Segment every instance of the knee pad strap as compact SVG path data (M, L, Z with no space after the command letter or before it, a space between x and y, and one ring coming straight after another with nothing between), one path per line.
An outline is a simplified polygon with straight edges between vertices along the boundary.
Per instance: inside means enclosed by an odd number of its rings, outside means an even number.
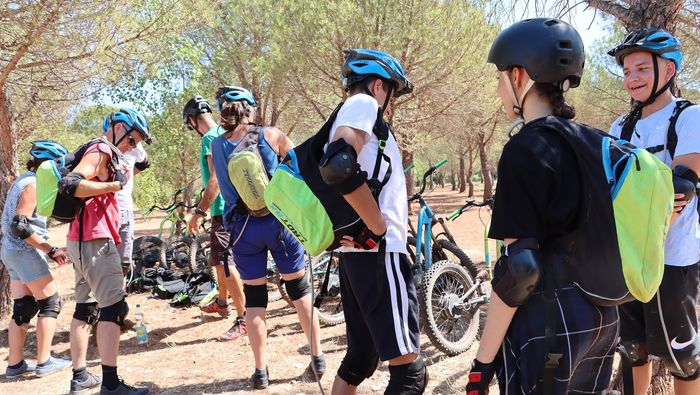
M254 285L244 284L243 289L246 300L245 304L246 308L267 308L268 300L268 296L267 285Z
M645 343L637 341L622 341L621 345L624 350L622 356L626 358L632 367L637 367L646 365L649 361L649 357L647 352Z
M114 304L100 309L98 321L112 322L120 326L123 326L124 319L127 315L129 310L127 302L123 298L122 300Z
M13 308L13 312L12 317L15 322L19 327L30 322L32 318L36 315L39 310L37 303L34 297L29 295L23 297L18 299L14 299Z
M285 290L286 288L287 293L292 301L295 301L311 293L311 289L306 275L302 276L302 277L284 282Z
M63 305L63 301L57 291L56 293L44 299L37 300L37 304L39 309L38 317L44 317L57 318L62 309Z
M90 325L94 325L97 321L98 315L99 310L96 302L90 303L76 303L76 308L72 318L86 323Z

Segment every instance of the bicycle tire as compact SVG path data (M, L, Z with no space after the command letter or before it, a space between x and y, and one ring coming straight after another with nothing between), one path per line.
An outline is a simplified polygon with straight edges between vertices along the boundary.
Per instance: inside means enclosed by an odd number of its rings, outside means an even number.
M152 249L157 252L158 260L152 267L159 265L165 268L160 259L160 253L163 244L163 240L154 236L142 236L135 239L133 243L132 254L132 259L134 262L134 267L139 266L139 269L148 268L148 267L143 265L141 261L147 253L145 251Z
M338 252L334 252L333 257L329 281L329 295L326 296L321 305L317 310L319 321L328 326L333 326L344 322L345 318L341 298L339 280L339 257ZM323 282L325 278L327 266L329 264L330 252L325 252L312 259L311 268L308 275L314 275L314 295L318 295L323 287Z
M467 270L472 278L476 278L478 273L477 267L474 263L463 250L458 247L457 245L446 239L437 239L437 245L441 248L448 251L452 254L458 259L460 264ZM439 260L448 260L453 261L450 257L442 253L443 257Z
M476 339L481 325L481 309L477 306L467 311L455 305L456 300L472 287L474 282L466 269L456 262L446 261L433 262L432 267L427 271L421 283L420 306L421 321L423 321L426 334L437 349L450 356L455 356L467 351Z
M209 234L202 234L195 239L195 247L189 250L191 255L190 260L194 261L193 272L203 272L215 279L213 267L209 265L209 259L211 252L211 246L210 248L211 239Z
M188 236L175 236L164 242L161 248L161 264L172 270L183 269L192 273L196 265L196 241ZM177 251L185 254L183 257L179 258L185 260L179 264L181 265L173 264L176 258L172 255ZM188 248L185 252L180 250L184 247ZM193 248L195 251L194 255L192 252Z

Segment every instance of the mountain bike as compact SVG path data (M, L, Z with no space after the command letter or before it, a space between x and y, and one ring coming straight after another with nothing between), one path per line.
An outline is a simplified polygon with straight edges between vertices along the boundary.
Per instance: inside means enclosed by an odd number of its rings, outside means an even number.
M432 344L441 351L451 356L457 355L467 350L475 340L480 329L481 313L480 307L489 301L483 282L487 276L479 273L476 266L466 254L456 244L443 219L436 216L424 196L426 181L447 160L442 160L430 168L424 173L420 190L408 198L408 202L417 201L421 204L416 228L409 220L408 254L415 272L414 279L419 290L419 299L421 315L421 322ZM442 232L433 234L433 226L441 224Z
M339 268L339 252L334 251L330 252L325 252L318 256L311 259L310 267L307 264L307 270L313 278L315 300L314 305L317 309L320 322L330 326L339 324L345 321L340 291Z

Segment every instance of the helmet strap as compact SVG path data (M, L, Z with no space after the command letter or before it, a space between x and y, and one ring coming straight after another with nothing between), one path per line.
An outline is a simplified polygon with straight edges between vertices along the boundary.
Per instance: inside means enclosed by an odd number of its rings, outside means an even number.
M524 100L526 95L532 87L534 85L534 81L530 79L526 84L523 91L520 96L520 98L517 97L514 88L507 72L502 70L502 75L505 79L505 82L507 86L507 90L513 103L513 111L518 117L523 118L523 113L522 115L523 110Z

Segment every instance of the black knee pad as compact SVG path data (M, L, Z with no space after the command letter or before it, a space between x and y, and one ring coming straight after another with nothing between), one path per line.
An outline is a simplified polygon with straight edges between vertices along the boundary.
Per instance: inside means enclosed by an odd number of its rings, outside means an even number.
M120 326L123 326L124 319L127 315L129 310L127 302L123 298L121 301L109 306L102 308L100 308L98 321L103 322L112 322Z
M246 300L245 303L246 308L267 308L268 302L268 296L267 285L254 285L244 284L243 289Z
M98 315L99 310L95 301L91 303L76 303L76 308L74 313L73 318L79 321L85 322L90 325L94 325L97 321Z
M371 355L352 355L347 353L343 359L337 373L339 377L349 384L357 387L366 379L372 376L378 365L379 358L377 354Z
M690 356L686 358L677 358L676 360L680 366L680 370L676 367L676 363L670 358L663 358L667 368L674 378L684 381L694 381L700 376L698 356Z
M288 295L293 302L311 293L311 289L306 275L299 278L287 281L287 280L284 281L284 285Z
M63 302L62 299L57 292L48 298L37 300L37 304L39 309L38 317L46 317L57 318L63 306Z
M649 361L649 357L646 350L646 346L644 342L634 341L623 341L620 343L621 349L621 354L624 359L625 357L632 367L637 367L646 365Z
M389 366L390 376L389 383L385 391L384 395L420 395L424 393L428 380L428 374L427 369L422 358L418 357L414 362L407 364L395 366Z
M18 326L21 326L29 323L34 316L39 312L39 307L34 297L27 295L23 297L18 299L14 299L13 307L13 311L12 318Z

